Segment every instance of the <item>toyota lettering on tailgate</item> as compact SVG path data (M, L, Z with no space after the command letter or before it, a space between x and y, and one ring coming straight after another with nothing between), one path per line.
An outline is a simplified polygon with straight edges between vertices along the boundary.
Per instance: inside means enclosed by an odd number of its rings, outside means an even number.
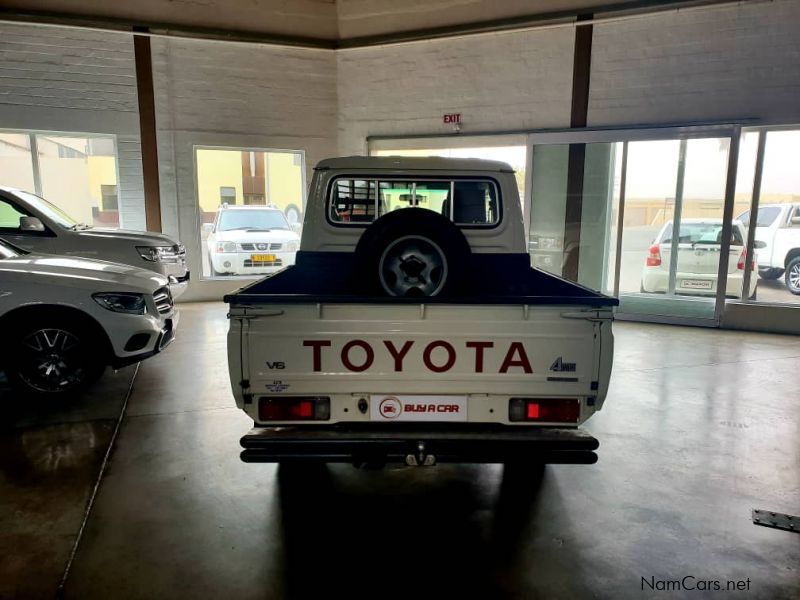
M429 371L435 373L443 373L452 369L456 362L459 350L472 356L474 373L484 373L486 350L494 348L496 343L489 341L467 341L458 348L451 343L444 340L436 340L423 345L409 339L400 345L387 339L375 347L365 340L355 339L344 344L339 353L332 351L332 340L303 340L303 346L310 349L314 373L322 371L322 360L331 356L338 357L343 367L351 372L362 372L367 370L375 363L376 353L382 352L392 360L395 372L403 372L408 356L421 355L423 365ZM534 371L522 341L513 341L502 345L503 358L497 372L503 374L513 369L529 374Z

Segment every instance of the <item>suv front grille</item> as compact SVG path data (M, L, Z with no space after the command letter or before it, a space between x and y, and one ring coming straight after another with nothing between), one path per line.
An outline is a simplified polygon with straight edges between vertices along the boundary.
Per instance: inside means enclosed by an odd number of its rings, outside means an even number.
M169 287L162 287L154 292L154 299L157 310L161 314L166 314L172 311L173 307L173 301Z
M281 249L282 245L281 243L241 243L240 247L242 251L276 251Z

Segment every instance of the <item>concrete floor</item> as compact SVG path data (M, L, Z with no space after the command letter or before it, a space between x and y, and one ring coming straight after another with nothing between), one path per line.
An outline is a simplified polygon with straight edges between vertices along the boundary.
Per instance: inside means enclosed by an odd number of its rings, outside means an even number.
M238 440L251 424L232 404L225 359L226 307L221 304L184 304L178 340L164 354L141 364L113 453L67 580L66 598L224 597L229 598L446 596L536 598L702 597L696 592L673 593L642 591L642 578L671 581L689 575L702 580L751 580L743 598L800 598L800 534L756 526L750 522L751 507L800 514L800 340L794 337L627 323L615 324L617 346L612 386L605 408L586 425L601 442L599 463L591 466L548 466L543 475L504 474L501 466L440 466L435 468L358 471L346 465L301 471L240 463ZM18 467L5 460L3 475Z
M128 367L115 373L108 372L98 385L78 400L70 403L34 406L18 402L0 382L0 558L0 598L51 598L58 587L84 518L85 508L95 484L123 405L136 371L136 367Z

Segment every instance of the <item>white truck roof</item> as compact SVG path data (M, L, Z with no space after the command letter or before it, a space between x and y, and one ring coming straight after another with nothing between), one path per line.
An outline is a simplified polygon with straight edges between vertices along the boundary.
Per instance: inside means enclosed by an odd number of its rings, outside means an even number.
M506 163L498 161L468 158L422 157L388 156L350 156L325 159L316 164L315 170L341 169L410 170L473 171L485 172L489 171L513 173L513 168Z

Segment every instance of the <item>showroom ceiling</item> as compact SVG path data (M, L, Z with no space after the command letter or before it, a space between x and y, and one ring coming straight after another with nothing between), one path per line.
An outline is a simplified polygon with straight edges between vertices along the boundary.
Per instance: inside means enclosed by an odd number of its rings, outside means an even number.
M147 28L154 32L328 47L348 47L471 33L478 31L511 29L532 26L553 21L573 20L579 15L593 14L604 17L659 10L672 10L691 6L723 3L727 0L540 0L536 2L524 0L408 0L401 2L390 0L142 0L130 3L99 0L4 0L0 13L0 19L27 22L45 22L117 29Z

